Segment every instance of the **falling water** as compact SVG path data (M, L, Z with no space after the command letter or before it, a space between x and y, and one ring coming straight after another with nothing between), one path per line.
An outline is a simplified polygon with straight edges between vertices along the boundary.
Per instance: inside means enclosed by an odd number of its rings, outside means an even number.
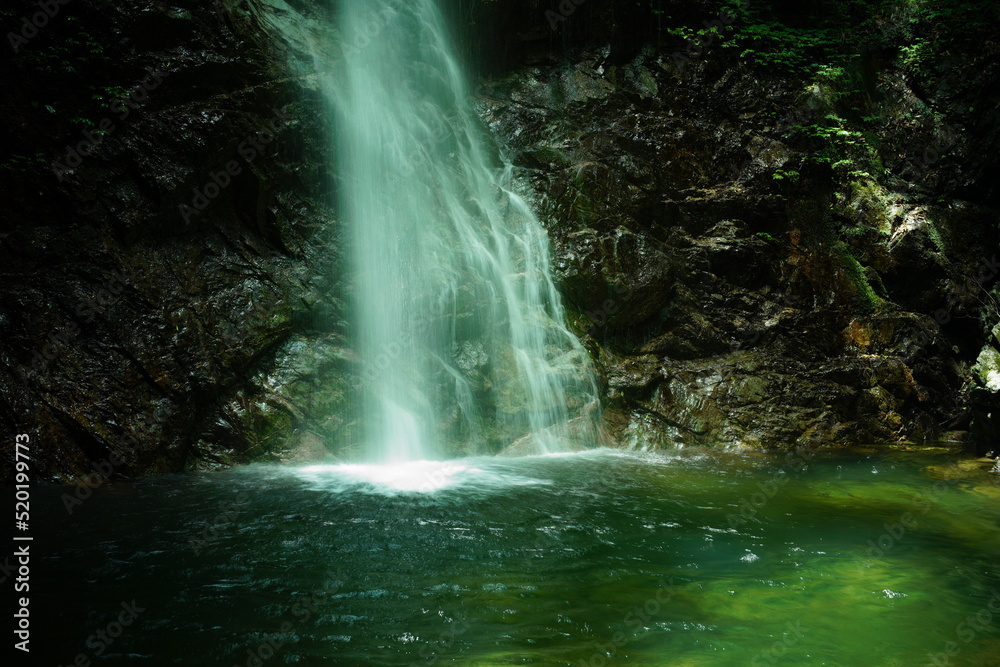
M367 460L393 462L510 450L526 453L559 451L593 444L597 393L587 354L564 324L564 312L550 272L547 236L527 203L512 190L512 167L502 160L471 105L469 92L448 38L446 26L433 0L342 0L339 13L343 57L334 86L341 211L348 226L355 278L354 306L358 352L364 363L360 385Z

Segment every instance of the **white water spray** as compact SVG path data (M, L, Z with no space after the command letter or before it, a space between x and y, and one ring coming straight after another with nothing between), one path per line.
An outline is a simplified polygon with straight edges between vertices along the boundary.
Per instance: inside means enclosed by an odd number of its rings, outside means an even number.
M342 0L338 14L344 60L333 67L344 76L333 81L341 211L348 226L355 280L354 309L358 353L365 363L360 396L368 461L395 462L499 451L516 443L522 453L541 453L595 445L596 388L586 351L564 325L565 314L551 276L547 236L527 203L510 189L512 169L498 158L473 107L442 18L433 0Z

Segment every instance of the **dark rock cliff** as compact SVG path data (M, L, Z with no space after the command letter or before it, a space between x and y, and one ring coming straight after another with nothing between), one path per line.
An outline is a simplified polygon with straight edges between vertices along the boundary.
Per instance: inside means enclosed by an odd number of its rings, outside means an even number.
M728 11L719 3L518 2L453 4L464 50L486 73L480 101L483 118L506 146L553 239L558 275L576 327L597 360L605 384L609 431L618 443L713 444L887 443L967 438L971 430L982 451L993 448L1000 364L996 332L997 173L996 42L980 22L937 36L936 23L889 8L843 19L859 52L836 66L805 67L759 47L761 15ZM39 6L19 0L0 11L0 23L13 32L1 65L6 94L0 105L10 135L0 162L5 215L0 222L0 442L9 461L15 432L34 433L42 474L70 479L111 461L113 474L131 476L251 459L345 452L355 438L350 392L361 368L345 341L350 285L342 280L338 222L328 192L330 158L319 77L311 73L306 33L331 18L323 3L70 2L33 32L27 27ZM774 2L765 9L788 24L794 9ZM719 35L687 32L718 21ZM936 37L946 55L922 51Z
M981 15L955 15L954 34L889 3L865 16L843 16L843 39L862 40L838 49L860 51L831 65L807 66L788 44L753 58L731 33L760 31L761 15L732 15L709 3L699 8L705 21L691 20L692 3L660 3L642 26L614 3L537 7L534 22L517 36L534 45L546 31L563 57L540 56L509 74L495 76L484 88L483 113L499 137L508 138L517 163L525 168L556 247L557 265L567 298L607 381L609 424L618 441L786 447L804 443L898 443L973 439L983 453L996 447L990 411L997 388L997 354L995 333L998 221L996 101L986 92L997 88L996 39ZM932 68L914 66L909 57L932 31L950 51ZM668 27L684 24L727 26L716 34L687 36ZM627 46L615 40L619 34L644 35ZM790 10L771 4L767 20Z
M338 252L326 189L328 157L317 86L285 65L292 60L255 14L184 0L170 5L154 2L76 2L66 5L15 53L4 54L2 110L9 136L3 159L2 286L0 293L0 392L0 434L7 460L15 431L34 434L39 472L64 476L89 473L95 464L112 463L114 474L135 475L179 470L193 462L240 460L282 447L274 438L292 437L305 412L315 407L327 418L344 412L336 390L345 362L339 346L341 289L337 287ZM3 26L16 26L39 7L22 1L0 11ZM327 436L336 425L321 423Z

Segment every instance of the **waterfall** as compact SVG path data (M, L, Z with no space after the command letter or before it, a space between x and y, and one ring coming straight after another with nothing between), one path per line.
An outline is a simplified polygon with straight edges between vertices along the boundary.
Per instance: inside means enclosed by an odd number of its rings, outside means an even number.
M548 238L528 204L514 192L511 165L505 162L476 113L442 16L433 0L341 0L338 13L342 58L331 86L334 106L339 205L346 226L353 272L353 312L357 352L364 363L358 386L367 461L394 462L513 450L525 453L552 452L594 444L598 394L588 356L576 337L565 327L565 314L551 274Z

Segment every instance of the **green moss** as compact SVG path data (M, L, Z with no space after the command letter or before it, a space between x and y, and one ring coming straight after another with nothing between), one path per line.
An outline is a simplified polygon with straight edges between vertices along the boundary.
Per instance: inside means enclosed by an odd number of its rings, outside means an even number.
M885 307L885 302L876 292L871 285L866 269L850 252L846 245L841 241L835 245L834 250L839 256L842 261L847 276L855 288L855 296L858 306L862 312L867 313L882 311Z
M928 237L930 238L936 249L942 256L947 257L946 244L940 230L933 221L928 220L927 229Z
M836 214L855 223L853 233L863 234L866 229L874 229L884 236L891 232L893 224L895 197L870 176L849 180L845 185L845 191L837 192L834 208ZM841 232L850 234L853 230L849 229Z

